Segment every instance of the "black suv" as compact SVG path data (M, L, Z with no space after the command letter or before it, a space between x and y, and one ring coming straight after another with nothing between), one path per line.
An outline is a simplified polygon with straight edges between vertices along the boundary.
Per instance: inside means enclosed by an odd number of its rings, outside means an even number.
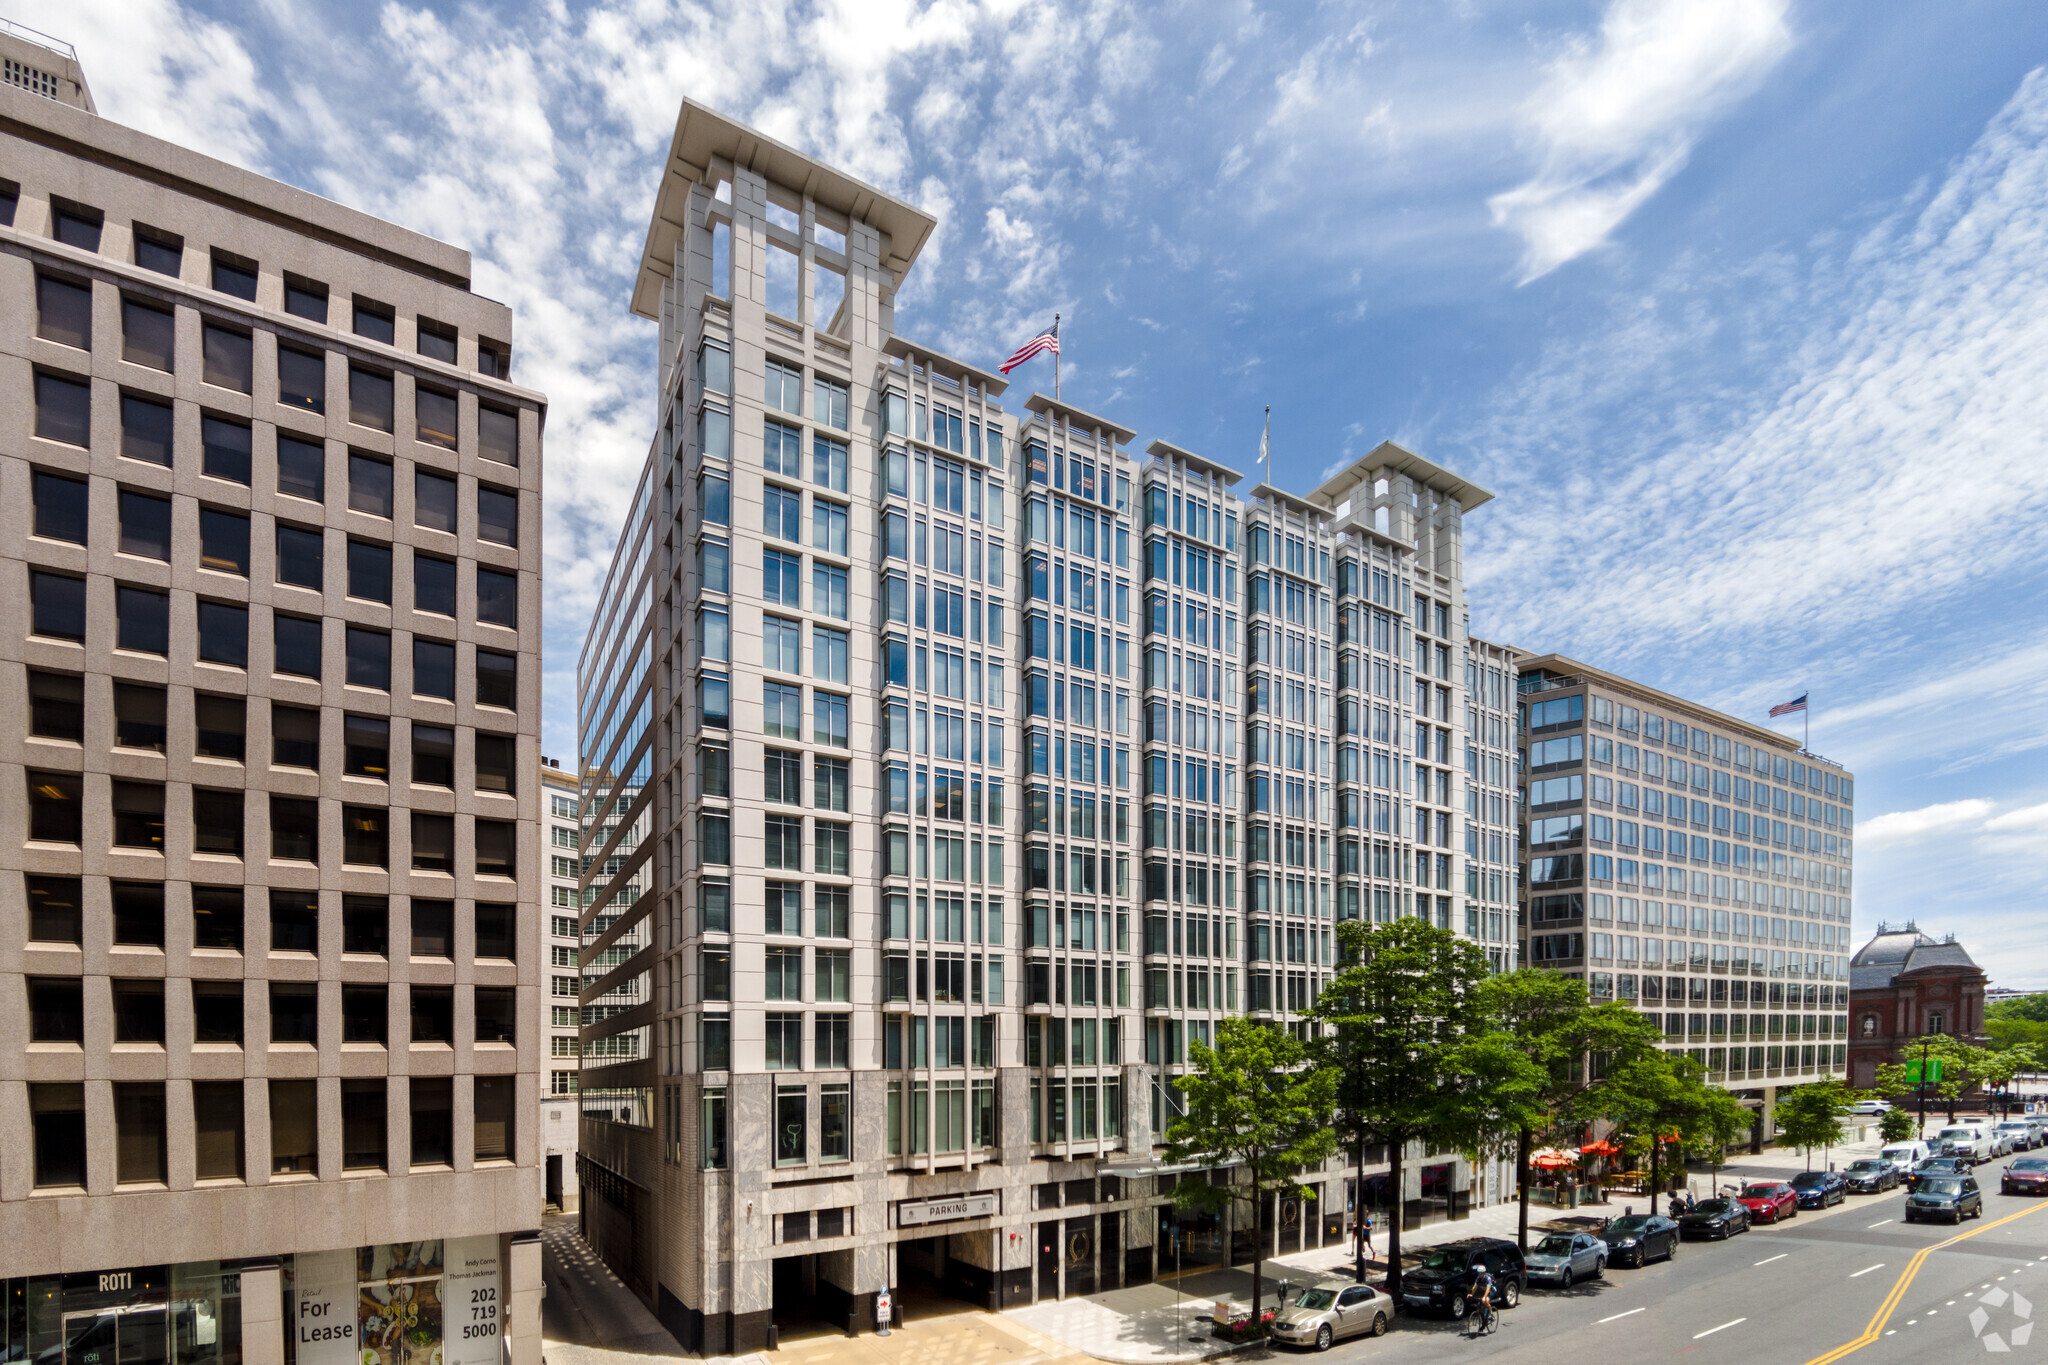
M1528 1280L1521 1249L1513 1242L1486 1237L1442 1243L1424 1250L1420 1264L1402 1270L1402 1305L1409 1309L1443 1312L1454 1318L1463 1318L1470 1308L1467 1296L1482 1263L1490 1271L1494 1285L1492 1300L1498 1307L1511 1308L1517 1304Z

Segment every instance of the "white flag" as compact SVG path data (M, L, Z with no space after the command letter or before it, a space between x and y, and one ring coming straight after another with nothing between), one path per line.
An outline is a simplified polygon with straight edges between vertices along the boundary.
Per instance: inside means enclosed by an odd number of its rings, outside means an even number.
M1263 467L1269 462L1270 443L1270 405L1267 405L1265 411L1265 421L1259 450L1258 461Z

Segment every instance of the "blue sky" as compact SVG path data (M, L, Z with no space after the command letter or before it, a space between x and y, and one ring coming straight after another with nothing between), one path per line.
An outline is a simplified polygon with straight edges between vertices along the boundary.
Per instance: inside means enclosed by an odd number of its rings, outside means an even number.
M1067 398L1139 429L1248 468L1264 404L1274 407L1275 482L1302 488L1384 438L1398 439L1500 494L1468 521L1468 584L1478 633L1581 658L1747 717L1810 686L1814 747L1859 772L1858 920L1906 919L1961 936L2000 983L2048 986L2048 518L2048 71L2048 10L2031 4L1639 0L1290 5L952 0L847 4L227 4L77 0L63 13L10 13L76 43L103 113L472 248L479 288L518 309L516 377L549 393L546 752L573 754L573 661L652 420L653 328L625 310L655 177L681 95L703 100L926 207L943 221L898 305L901 330L990 364L1061 310Z

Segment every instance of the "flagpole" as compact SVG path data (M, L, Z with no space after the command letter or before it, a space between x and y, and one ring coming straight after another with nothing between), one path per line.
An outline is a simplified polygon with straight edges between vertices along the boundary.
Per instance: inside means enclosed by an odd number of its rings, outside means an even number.
M1805 691L1806 706L1803 711L1804 736L1802 747L1806 752L1810 753L1810 721L1812 709L1812 702L1810 686Z
M1055 362L1055 398L1057 402L1060 398L1060 358L1057 339L1060 316L1056 311L1054 328L1055 342L1054 350Z

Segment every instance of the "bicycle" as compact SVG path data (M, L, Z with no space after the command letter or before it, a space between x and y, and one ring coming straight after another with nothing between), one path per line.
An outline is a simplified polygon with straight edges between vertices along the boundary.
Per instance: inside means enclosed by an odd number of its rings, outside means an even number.
M1499 1311L1492 1302L1490 1296L1485 1296L1480 1300L1477 1311L1477 1323L1474 1330L1474 1336L1488 1335L1496 1331L1500 1321Z

